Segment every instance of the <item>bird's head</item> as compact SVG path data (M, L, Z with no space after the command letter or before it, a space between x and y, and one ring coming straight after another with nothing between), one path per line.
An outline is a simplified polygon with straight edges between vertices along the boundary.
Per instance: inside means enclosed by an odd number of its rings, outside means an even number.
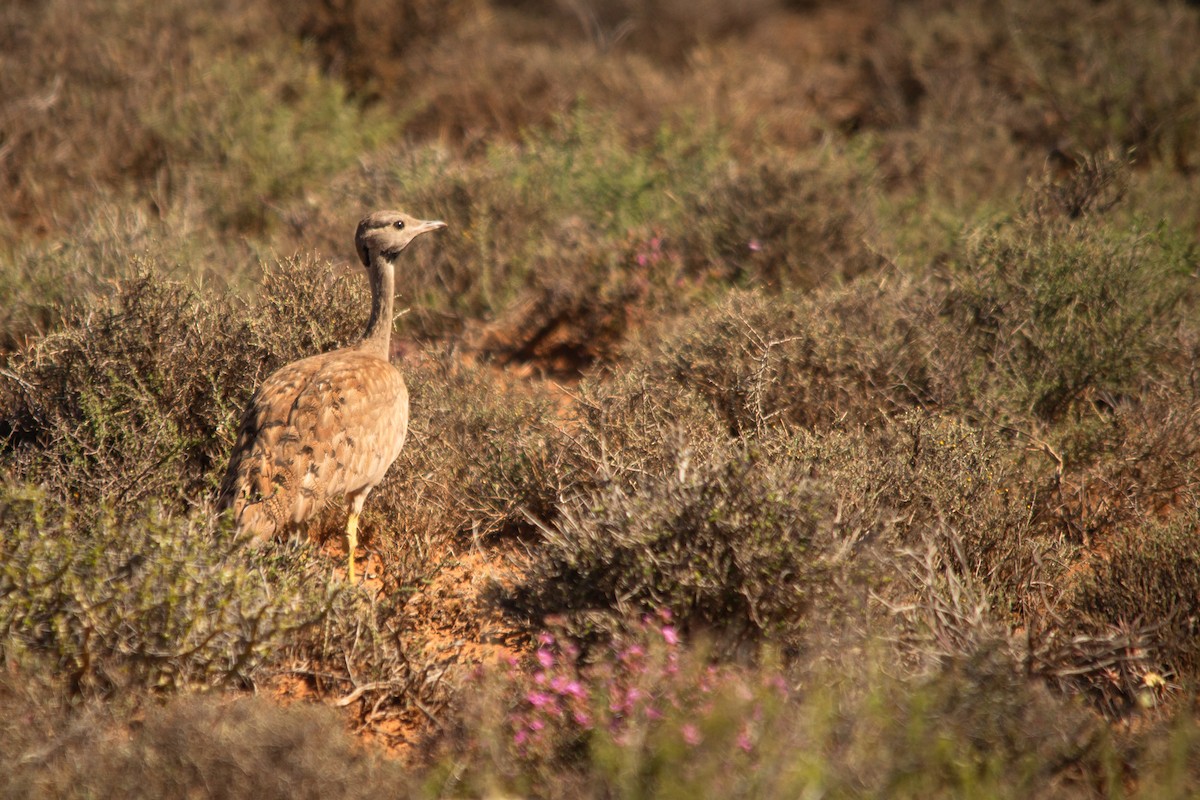
M358 225L355 240L356 250L365 267L369 265L373 254L378 253L388 260L394 260L405 247L417 236L430 231L446 227L445 222L420 220L398 211L376 211L363 218Z

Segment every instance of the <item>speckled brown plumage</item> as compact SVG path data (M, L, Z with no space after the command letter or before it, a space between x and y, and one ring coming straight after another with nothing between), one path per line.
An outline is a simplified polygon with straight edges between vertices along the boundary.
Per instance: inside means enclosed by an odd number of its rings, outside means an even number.
M347 526L349 558L348 578L354 581L358 518L367 495L382 479L404 445L408 423L408 394L401 372L388 361L393 302L394 260L415 236L445 226L442 222L417 220L397 211L372 213L358 224L355 247L368 272L372 293L371 314L363 340L357 345L296 361L272 373L255 392L245 411L220 495L220 508L231 510L238 529L261 542L316 515L330 499L345 495L352 503Z

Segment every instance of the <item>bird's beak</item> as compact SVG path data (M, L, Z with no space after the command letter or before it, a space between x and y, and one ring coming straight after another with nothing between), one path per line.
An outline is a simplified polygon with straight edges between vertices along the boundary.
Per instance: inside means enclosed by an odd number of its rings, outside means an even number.
M432 221L421 221L414 232L414 234L420 234L434 230L447 227L445 222L438 220L434 220Z

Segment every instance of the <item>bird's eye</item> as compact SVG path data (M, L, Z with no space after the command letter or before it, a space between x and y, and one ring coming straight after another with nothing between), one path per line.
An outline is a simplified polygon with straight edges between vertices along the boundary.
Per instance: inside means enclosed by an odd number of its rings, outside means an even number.
M394 222L394 227L398 230L403 229L405 225L402 220L398 220Z

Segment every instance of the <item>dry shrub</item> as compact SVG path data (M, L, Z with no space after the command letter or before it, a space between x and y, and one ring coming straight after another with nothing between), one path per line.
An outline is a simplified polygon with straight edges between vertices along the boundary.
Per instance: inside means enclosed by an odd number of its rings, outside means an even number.
M684 216L689 221L680 235L686 265L696 273L717 273L730 282L763 286L774 289L805 289L850 278L881 267L885 261L873 248L874 228L870 180L853 163L850 156L823 148L801 162L777 155L731 168L729 173L715 178L687 201Z
M1195 384L1185 385L1156 385L1105 410L1067 426L1059 433L1061 458L1068 466L1053 494L1043 498L1048 516L1071 541L1099 546L1109 533L1129 525L1139 525L1177 511L1200 483L1200 406L1195 395Z
M595 463L589 481L561 500L554 521L539 524L543 539L515 601L522 610L536 617L565 612L586 634L611 633L631 611L663 608L675 613L684 629L710 629L728 646L769 638L786 642L815 597L823 593L822 544L817 537L820 492L801 477L794 465L753 447L719 446L708 452L694 451L686 440L667 436L659 445L662 469L649 472L637 469L620 449L611 454L612 463Z
M1200 109L1193 91L1200 62L1190 44L1200 26L1196 10L1178 2L1148 4L1122 0L1094 3L1083 0L1050 4L1021 1L1004 4L927 2L896 4L894 22L879 26L877 41L866 51L864 79L876 89L864 121L880 132L884 168L897 179L913 186L933 186L959 203L973 203L1017 190L1026 176L1063 152L1137 148L1139 158L1161 159L1183 170L1194 164L1197 153L1196 122Z
M548 395L510 381L492 368L467 364L454 351L430 349L404 369L411 393L412 424L408 443L364 513L369 528L371 522L396 526L401 534L390 542L375 542L396 564L416 557L426 570L433 566L425 558L450 536L467 533L477 537L520 531L528 526L522 508L539 514L555 506L554 483L545 477L555 472L556 451L550 439L554 412Z
M364 112L350 101L341 85L320 74L293 45L283 43L229 56L212 54L198 65L181 70L177 79L150 107L139 112L139 120L155 138L162 154L156 179L169 190L157 199L160 204L198 202L218 228L260 235L274 223L278 206L304 194L354 164L361 153L378 145L391 131L391 124L381 115Z
M1161 521L1147 520L1136 526L1128 526L1108 539L1106 553L1095 557L1093 570L1078 589L1073 603L1093 626L1113 626L1130 625L1147 629L1144 659L1171 673L1175 681L1189 685L1200 677L1200 525L1194 497L1189 495L1185 508Z
M730 432L741 435L777 427L824 428L834 423L868 422L916 406L950 405L963 390L963 374L970 367L953 339L954 333L941 318L942 292L938 288L889 275L801 298L764 296L758 293L734 293L710 309L699 310L658 332L660 339L636 356L634 371L655 386L678 386L705 399L721 417Z
M628 242L616 247L576 219L555 228L530 259L530 282L496 318L469 335L470 347L494 357L499 364L531 363L548 374L575 377L597 362L610 363L617 359L629 331L644 317L646 305L657 293L649 275L671 271L671 265L647 263L648 256L633 252ZM652 239L648 249L660 240Z
M933 196L953 204L957 216L987 200L1001 202L1019 189L1032 168L1036 168L1056 143L1038 109L1028 102L1028 76L1010 42L1003 6L992 3L948 3L938 0L915 3L891 3L893 14L875 26L873 38L862 54L862 83L873 88L861 118L865 127L875 133L881 180L898 193L910 194L924 204ZM909 227L930 223L927 214L909 221Z
M1126 0L1092 3L1081 0L1051 4L1023 1L1012 5L1010 28L1014 43L1036 85L1041 102L1057 116L1061 136L1082 150L1097 150L1107 147L1132 148L1142 156L1163 159L1182 169L1195 167L1200 153L1200 103L1193 88L1200 82L1200 58L1192 44L1200 35L1200 12L1181 1L1149 4Z
M116 5L60 2L6 4L0 14L0 93L8 100L0 109L0 130L4 130L3 197L0 237L12 241L54 228L54 220L72 219L95 200L79 188L93 183L115 187L139 182L156 205L164 204L166 184L154 185L171 153L148 120L169 89L174 75L188 74L188 64L237 47L254 50L271 41L275 28L261 5L251 0L225 0L201 8L185 2L135 2ZM220 95L190 96L184 103L218 104Z
M954 418L921 411L910 411L868 427L838 429L825 434L801 434L792 446L794 454L808 464L813 476L829 483L832 495L837 498L838 539L847 550L874 543L890 552L918 548L939 530L955 530L965 569L983 584L995 604L1019 603L1030 565L1037 555L1031 503L1035 496L1025 482L1020 446Z
M280 26L293 36L314 43L324 71L343 80L353 92L367 99L385 95L402 94L413 91L426 77L416 66L439 48L441 40L478 14L485 13L486 3L479 0L456 0L452 2L425 0L408 0L398 3L387 0L361 0L340 4L326 0L306 0L300 3L267 0L264 5L274 11Z
M337 714L319 706L299 704L284 708L265 698L221 699L211 695L180 698L136 712L119 707L89 706L71 714L46 699L17 688L16 675L0 686L0 701L7 719L37 719L43 729L37 738L13 725L0 738L0 749L9 765L0 796L12 798L145 798L174 796L224 798L299 798L405 796L415 795L400 765L364 750L346 733Z
M648 3L625 0L544 0L540 2L518 2L513 5L536 8L548 6L564 16L574 17L582 33L599 48L633 49L667 65L683 65L697 45L744 34L755 25L772 15L778 8L777 0L762 0L733 4L712 0L688 3L683 0L652 0Z
M361 286L308 259L293 259L266 267L262 304L249 305L168 279L147 264L133 263L130 277L116 282L108 295L63 313L62 327L13 358L4 376L3 425L8 434L4 460L24 478L42 483L52 494L91 506L104 504L117 515L151 497L181 507L216 484L234 427L258 377L287 362L349 340L364 323L365 296Z
M237 249L208 231L190 229L189 221L157 219L126 196L96 188L92 204L45 240L29 240L8 259L0 259L0 355L29 346L33 340L48 333L60 323L63 312L111 290L112 282L128 275L130 262L135 259L155 262L163 272L181 272L179 265L187 264L197 274L214 272L214 261L227 261ZM218 267L221 278L235 283L239 276L224 262Z
M413 585L390 585L386 593L364 586L337 590L319 624L309 626L279 648L267 671L303 680L316 696L336 706L354 710L358 730L386 731L398 719L410 729L417 729L427 721L426 715L440 715L449 701L457 659L456 647L427 640L429 625L413 626L413 615L404 610ZM289 557L288 573L294 575L299 571L295 555ZM319 583L328 580L328 566L323 575L309 574L308 579ZM441 565L427 564L427 571Z

